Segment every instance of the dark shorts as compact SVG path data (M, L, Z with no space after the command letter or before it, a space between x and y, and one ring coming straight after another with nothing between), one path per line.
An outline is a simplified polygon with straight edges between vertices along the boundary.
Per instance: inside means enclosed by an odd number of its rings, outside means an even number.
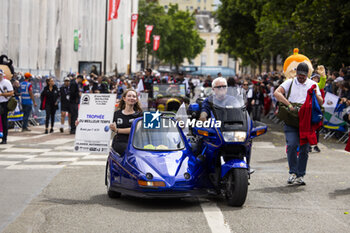
M69 104L61 104L61 112L69 112Z

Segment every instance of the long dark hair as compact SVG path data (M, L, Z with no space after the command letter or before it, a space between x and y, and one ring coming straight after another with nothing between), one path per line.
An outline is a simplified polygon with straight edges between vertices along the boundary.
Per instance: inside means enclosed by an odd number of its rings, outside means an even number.
M135 112L142 112L142 110L141 105L137 96L137 92L135 90L131 89L127 89L123 94L118 107L118 110L122 110L125 109L126 105L126 104L123 98L126 97L127 93L131 91L135 92L137 98L137 102L135 103L133 108Z

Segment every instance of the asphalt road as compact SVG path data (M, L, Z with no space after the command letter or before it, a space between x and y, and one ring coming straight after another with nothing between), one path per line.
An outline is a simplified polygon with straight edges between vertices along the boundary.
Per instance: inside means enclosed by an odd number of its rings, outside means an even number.
M327 141L321 140L321 153L310 153L305 186L287 185L288 171L285 149L284 136L280 125L270 125L269 132L254 141L251 165L256 171L251 177L247 200L242 208L227 207L225 200L220 198L207 199L151 200L123 196L119 199L108 199L104 183L104 169L105 155L77 155L72 153L73 139L72 135L56 133L48 136L40 136L43 130L39 128L22 136L20 132L11 132L9 137L20 139L9 143L6 148L0 146L0 205L0 231L7 232L150 232L310 232L349 232L350 224L350 202L350 153L343 151L344 145L337 143L333 140ZM16 150L22 151L26 158L20 157ZM11 154L17 154L17 158L11 158ZM24 152L29 149L33 152Z

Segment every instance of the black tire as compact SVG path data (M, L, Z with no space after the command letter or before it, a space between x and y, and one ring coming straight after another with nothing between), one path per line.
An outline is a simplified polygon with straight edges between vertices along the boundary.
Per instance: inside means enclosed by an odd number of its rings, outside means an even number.
M107 193L109 197L115 199L115 198L119 198L121 197L121 193L113 191L114 190L111 190L110 186L111 182L110 179L111 181L111 176L109 163L107 161L106 168L105 179L105 183L107 187Z
M248 173L246 169L239 169L235 168L237 169L232 169L229 173L227 178L226 189L226 196L227 202L229 206L241 207L245 202L247 196L248 188Z

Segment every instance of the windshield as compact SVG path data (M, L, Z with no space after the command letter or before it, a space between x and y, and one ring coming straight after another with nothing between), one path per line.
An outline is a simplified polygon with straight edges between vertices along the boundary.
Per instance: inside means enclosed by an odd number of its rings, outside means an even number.
M236 87L230 87L226 88L222 87L223 88L214 88L213 93L209 98L209 101L212 106L213 112L216 119L221 121L222 123L223 130L227 129L228 130L237 129L237 127L241 127L245 128L247 124L246 125L247 119L247 113L245 109L245 93L244 89Z
M157 84L153 85L153 93L155 97L170 96L180 96L185 97L185 84Z
M143 120L139 120L136 126L133 137L133 146L138 149L145 150L159 151L170 150L179 150L184 149L184 143L177 127L175 121L169 118L161 117L160 120L160 128L154 129L148 129L143 127Z

